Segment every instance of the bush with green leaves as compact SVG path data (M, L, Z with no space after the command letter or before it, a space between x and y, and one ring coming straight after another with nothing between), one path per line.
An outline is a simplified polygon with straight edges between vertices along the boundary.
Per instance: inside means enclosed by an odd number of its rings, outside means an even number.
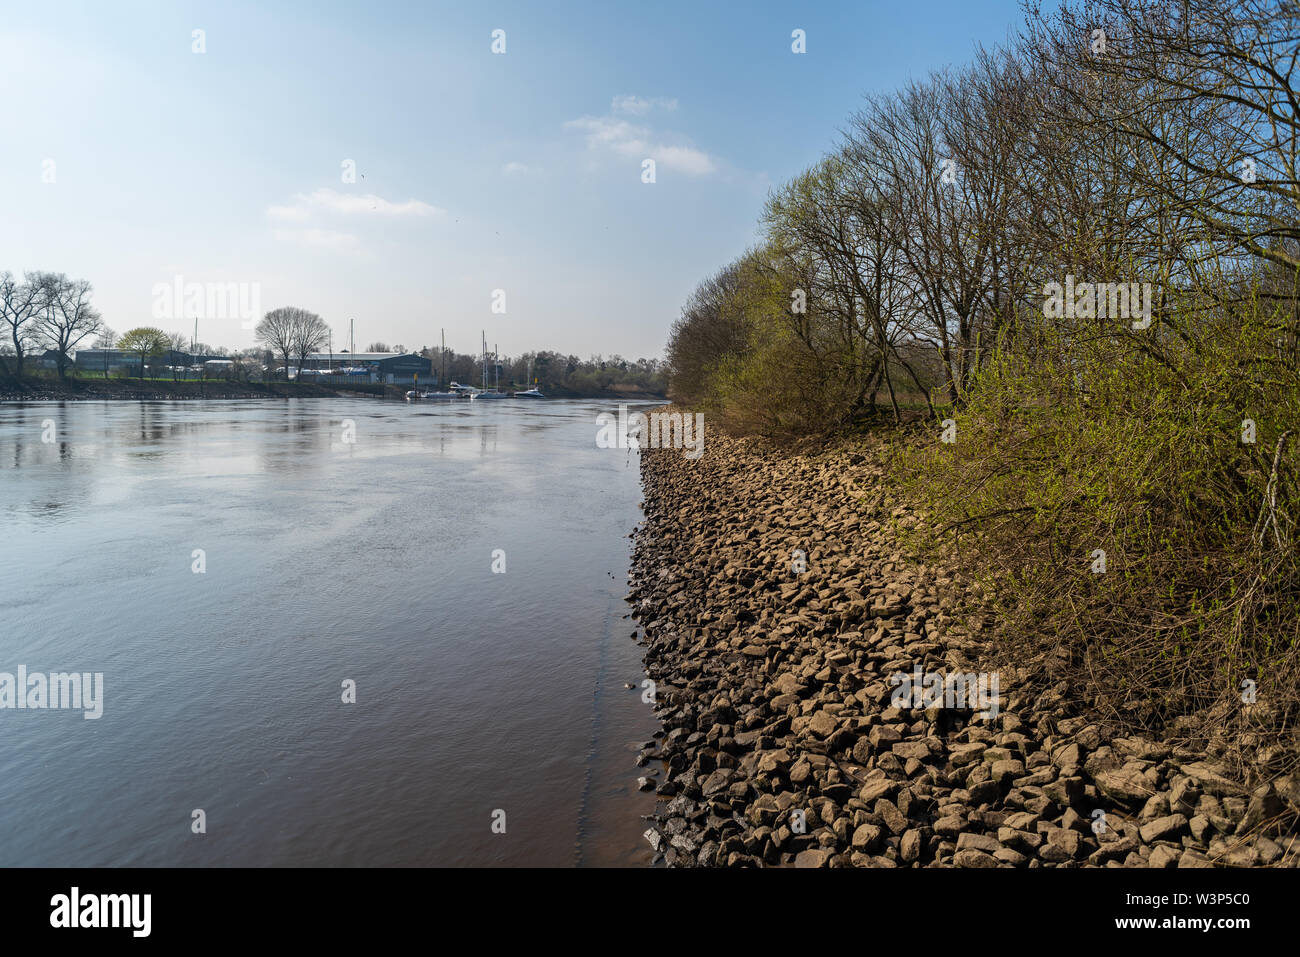
M894 472L930 518L912 534L922 551L942 547L969 575L982 580L999 624L1003 657L1072 681L1079 692L1129 726L1166 729L1181 716L1233 714L1262 725L1247 733L1278 743L1300 712L1300 566L1297 561L1297 462L1300 385L1294 348L1276 311L1255 298L1232 310L1199 301L1181 302L1148 330L1033 324L1013 349L997 348L979 371L962 407L945 413L956 426L954 442L944 443L937 428L899 450ZM1187 732L1226 734L1225 728L1193 727L1184 720Z

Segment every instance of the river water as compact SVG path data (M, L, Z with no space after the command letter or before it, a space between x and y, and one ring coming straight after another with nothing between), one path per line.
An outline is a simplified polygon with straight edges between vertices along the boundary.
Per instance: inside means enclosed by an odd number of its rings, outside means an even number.
M641 515L636 452L596 447L596 416L612 403L551 400L409 405L373 400L0 404L0 673L103 673L102 718L86 719L82 710L0 708L0 865L642 865L651 857L641 833L655 798L635 790L635 751L658 727L637 686L644 677L625 602L631 532Z

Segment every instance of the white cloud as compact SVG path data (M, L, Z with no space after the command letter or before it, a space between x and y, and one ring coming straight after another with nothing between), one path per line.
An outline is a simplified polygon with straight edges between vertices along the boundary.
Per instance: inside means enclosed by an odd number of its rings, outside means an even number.
M523 163L515 161L505 163L502 169L503 174L510 176L526 175L538 172L538 170Z
M652 109L659 108L669 112L676 111L679 102L674 98L654 97L646 98L633 95L620 95L613 98L611 108L612 113L624 113L636 115L643 115Z
M718 169L718 162L706 152L695 147L685 137L655 133L650 127L613 115L618 112L637 112L636 110L620 109L620 104L631 100L638 104L655 102L630 96L615 98L613 112L603 117L584 116L564 123L566 129L584 132L588 149L592 151L609 151L631 159L652 158L660 166L694 176L709 175ZM676 100L661 102L670 103L675 108Z
M690 175L701 176L711 174L717 169L714 160L706 153L692 147L666 146L657 146L648 155L656 160L656 164L684 172Z
M392 202L374 194L342 193L327 187L318 189L309 194L296 194L289 205L273 205L267 209L268 218L283 222L306 222L312 219L315 213L347 215L373 215L391 217L427 217L444 215L446 211L419 200L409 199L403 202Z

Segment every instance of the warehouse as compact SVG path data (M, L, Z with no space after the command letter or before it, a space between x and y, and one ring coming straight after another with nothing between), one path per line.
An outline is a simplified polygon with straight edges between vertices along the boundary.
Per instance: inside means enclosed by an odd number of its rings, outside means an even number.
M412 353L343 353L313 353L308 355L302 366L302 375L345 374L356 375L358 370L365 370L364 374L371 382L391 384L436 384L432 369L432 359Z
M77 369L91 372L118 373L133 376L140 376L141 360L139 352L111 348L79 349L74 356L74 365ZM185 352L168 349L162 353L149 357L146 364L150 375L167 375L179 370L198 372L206 361L229 358L223 356Z

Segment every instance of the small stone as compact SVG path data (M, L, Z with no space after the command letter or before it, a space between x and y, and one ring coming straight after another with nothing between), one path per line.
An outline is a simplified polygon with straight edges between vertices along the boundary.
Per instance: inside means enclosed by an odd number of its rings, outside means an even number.
M1083 798L1085 791L1085 786L1083 778L1078 776L1062 777L1043 786L1043 793L1056 804L1061 807L1076 807Z
M1210 835L1213 830L1212 826L1207 816L1198 814L1190 818L1189 823L1189 829L1193 838L1200 844L1206 844Z
M992 779L999 784L1006 778L1016 779L1025 773L1025 769L1023 762L1012 759L994 761L991 767Z
M1164 868L1176 866L1181 856L1181 851L1168 845L1159 845L1153 851L1151 856L1148 860L1148 866L1152 868Z
M949 759L954 767L961 767L979 760L987 746L980 742L975 742L956 746L949 752Z
M875 780L869 780L864 784L859 793L859 799L869 805L873 804L876 800L893 794L900 786L898 782L883 777Z
M918 829L910 829L904 833L900 842L899 851L900 859L906 863L912 863L919 860L922 848L922 835Z
M1102 771L1095 776L1097 787L1111 799L1123 804L1135 805L1140 802L1144 803L1153 794L1153 788L1142 774L1131 768L1114 768Z
M1044 839L1042 835L1008 827L1000 827L997 833L998 841L1002 844L1027 854L1033 854L1042 844Z
M809 730L820 738L827 738L837 730L838 724L834 716L824 711L818 711L813 717L808 726Z
M1170 814L1170 803L1168 795L1162 793L1151 796L1144 805L1138 816L1140 822L1145 823Z
M971 833L963 833L958 837L957 846L958 850L972 849L992 854L996 853L1001 847L998 841L988 835Z
M1077 831L1058 827L1046 833L1046 841L1050 844L1058 846L1065 850L1070 858L1077 856L1081 845L1082 837Z
M1082 750L1077 742L1072 742L1055 750L1051 755L1051 761L1058 767L1077 767L1082 761Z
M908 760L924 761L930 757L930 751L924 742L916 741L898 742L892 746L892 753L901 759Z
M1183 765L1181 770L1195 780L1204 792L1220 797L1244 794L1245 789L1239 784L1226 776L1222 768L1207 762L1196 762Z
M817 868L826 867L832 855L832 851L822 848L809 848L798 853L795 857L794 864L796 868Z
M1089 863L1098 866L1102 866L1112 861L1119 861L1127 858L1130 853L1136 851L1138 844L1136 837L1126 836L1115 840L1102 843L1099 849L1093 852L1088 859Z
M900 812L897 806L887 799L882 798L875 803L874 810L875 814L882 818L885 824L893 834L901 836L908 829L908 818Z
M949 838L955 837L966 829L968 823L964 818L956 816L945 816L936 820L933 826L936 833L942 837Z
M1261 837L1256 840L1256 850L1259 856L1260 863L1263 865L1269 865L1274 863L1282 857L1284 853L1280 845L1266 837Z
M993 854L994 858L1000 862L1008 864L1011 866L1023 866L1029 861L1028 857L1008 847L1001 847Z
M957 851L953 859L954 866L965 868L993 868L998 866L997 860L989 854L973 849L965 849Z
M852 848L858 851L869 852L873 851L880 843L883 833L881 828L870 824L863 824L854 831L851 841Z
M1266 824L1273 824L1285 809L1283 804L1271 782L1257 788L1252 795L1247 809L1236 830L1238 836L1245 835Z
M1038 854L1041 859L1053 863L1063 863L1072 859L1072 855L1066 848L1056 844L1047 843L1039 848Z
M1172 814L1157 819L1143 825L1140 829L1141 840L1146 844L1150 844L1158 840L1168 840L1172 838L1188 826L1188 820L1183 814Z
M1007 816L1003 821L1003 826L1012 829L1023 831L1033 831L1040 820L1040 816L1031 812L1016 812Z
M1189 777L1182 777L1174 784L1169 797L1169 805L1172 812L1182 813L1190 817L1195 812L1197 804L1202 794L1201 788Z

